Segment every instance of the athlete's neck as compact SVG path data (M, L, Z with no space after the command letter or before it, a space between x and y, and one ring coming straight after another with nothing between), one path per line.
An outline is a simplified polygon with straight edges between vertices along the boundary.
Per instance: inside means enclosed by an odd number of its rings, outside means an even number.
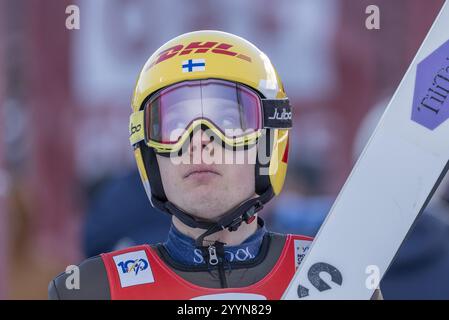
M249 237L256 232L258 226L256 217L252 222L248 224L243 222L237 230L232 232L226 229L215 233L208 236L204 238L203 244L205 246L213 242L218 241L222 242L229 246L233 246L238 245L245 241ZM181 222L179 219L173 216L172 220L173 224L177 229L179 231L185 235L191 238L196 239L200 236L206 231L205 229L195 228L190 227Z

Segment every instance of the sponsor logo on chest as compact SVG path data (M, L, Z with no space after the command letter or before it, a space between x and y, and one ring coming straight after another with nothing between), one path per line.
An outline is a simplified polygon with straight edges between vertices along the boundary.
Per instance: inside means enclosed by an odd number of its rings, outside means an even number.
M143 250L131 252L115 256L113 257L119 276L122 289L123 288L136 285L152 283L154 282L153 272L152 272L146 252Z

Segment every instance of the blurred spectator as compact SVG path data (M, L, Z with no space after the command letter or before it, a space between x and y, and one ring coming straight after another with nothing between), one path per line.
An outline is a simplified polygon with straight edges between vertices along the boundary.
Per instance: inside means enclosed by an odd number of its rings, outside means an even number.
M147 243L152 244L165 241L169 228L171 220L169 216L153 208L150 203L146 195L139 176L137 169L128 174L110 179L102 184L94 193L91 198L83 230L84 235L83 240L83 250L86 257L90 257L101 253L108 252L129 246Z

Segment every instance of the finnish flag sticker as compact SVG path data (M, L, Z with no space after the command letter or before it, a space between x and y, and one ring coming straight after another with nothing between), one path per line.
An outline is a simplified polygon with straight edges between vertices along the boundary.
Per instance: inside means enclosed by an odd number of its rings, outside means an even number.
M205 71L205 65L206 67L205 59L190 59L188 60L184 60L182 63L182 69L184 73L191 72L201 71Z

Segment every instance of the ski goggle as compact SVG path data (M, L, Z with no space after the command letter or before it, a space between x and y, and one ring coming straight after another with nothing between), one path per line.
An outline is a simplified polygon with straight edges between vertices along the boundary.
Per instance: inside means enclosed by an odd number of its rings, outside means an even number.
M210 134L218 138L226 145L231 147L246 146L255 143L262 133L263 129L271 128L282 129L290 129L292 125L292 117L290 104L288 99L262 99L257 92L244 85L234 82L215 79L183 81L162 89L149 97L145 103L142 110L135 112L130 116L130 141L132 145L144 140L146 145L155 149L157 153L175 152L181 148L197 129L209 129Z

